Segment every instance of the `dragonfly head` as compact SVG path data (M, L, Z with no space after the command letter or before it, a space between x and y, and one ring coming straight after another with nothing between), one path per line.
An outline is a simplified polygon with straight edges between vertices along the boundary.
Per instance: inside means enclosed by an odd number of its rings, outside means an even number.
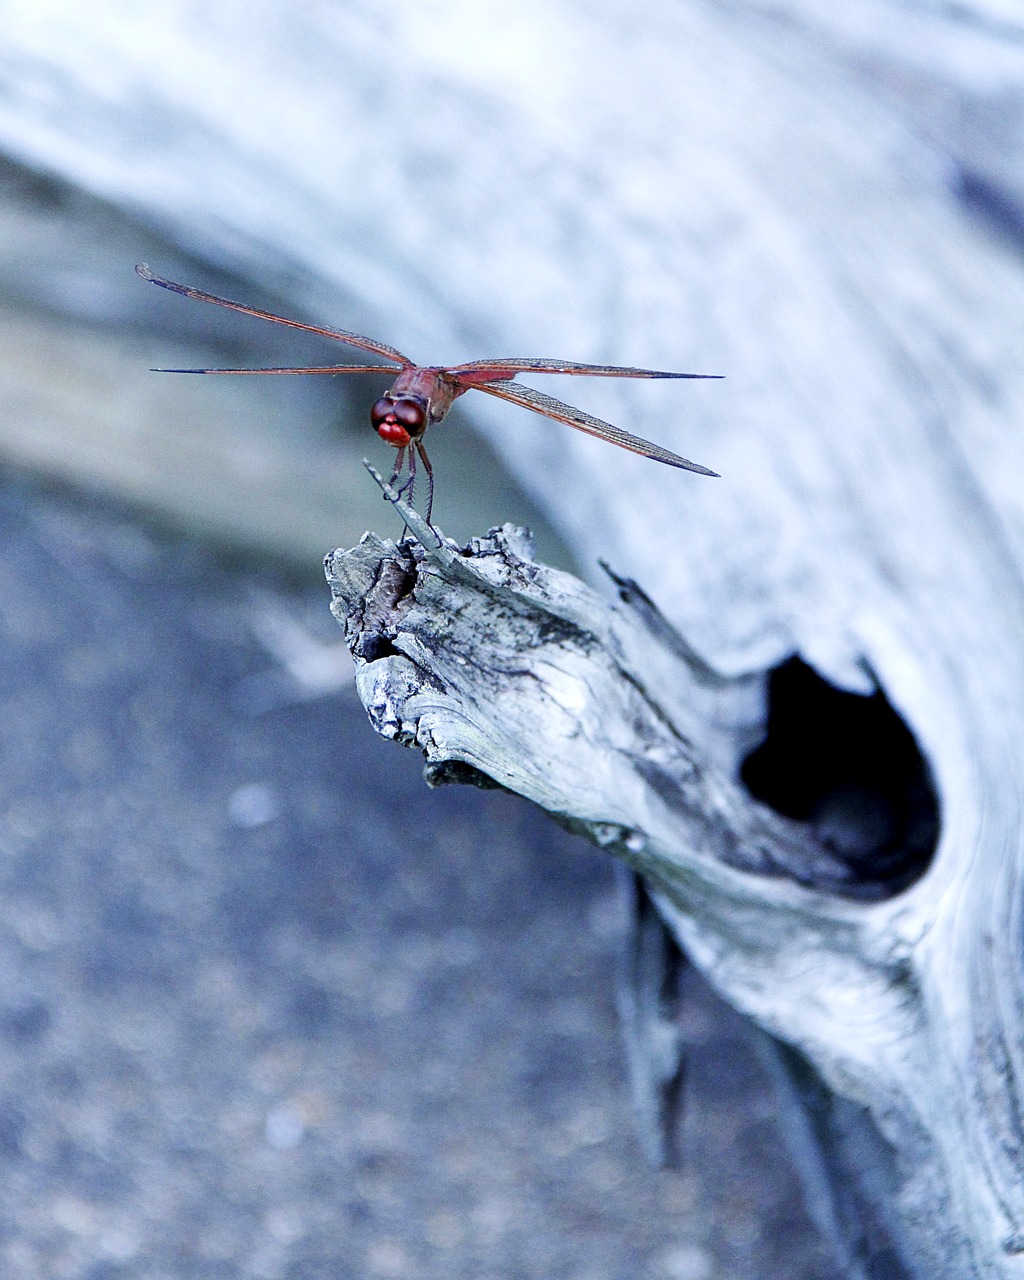
M418 397L402 396L394 398L386 394L374 404L370 411L371 424L383 440L397 448L403 448L422 435L427 421L427 403Z

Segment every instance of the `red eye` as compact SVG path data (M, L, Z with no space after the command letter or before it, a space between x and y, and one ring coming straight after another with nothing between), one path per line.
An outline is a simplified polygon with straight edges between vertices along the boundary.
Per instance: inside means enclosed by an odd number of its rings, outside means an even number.
M397 421L407 428L414 429L424 426L426 414L426 406L421 402L411 398L400 398L393 403L392 410Z
M372 426L377 429L380 425L388 416L393 414L395 406L393 402L386 397L382 397L378 401L374 403L370 411L370 418Z

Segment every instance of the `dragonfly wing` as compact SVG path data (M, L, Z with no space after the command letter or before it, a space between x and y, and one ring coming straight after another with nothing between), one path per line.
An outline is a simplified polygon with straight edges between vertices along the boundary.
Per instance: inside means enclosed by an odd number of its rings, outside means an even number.
M390 346L367 337L339 329L317 326L289 319L269 312L254 308L159 277L145 264L138 264L135 269L140 277L159 286L187 297L221 306L238 312L330 338L373 353L404 367L409 367L414 364L409 358Z
M515 377L519 372L527 372L610 377L672 379L717 379L723 376L672 372L626 367L589 364L545 358L511 358L475 361L446 370L451 374L477 385L481 382Z
M182 369L155 369L150 371L159 372L196 374L229 374L233 375L260 374L329 374L371 373L376 372L394 375L396 371L392 365L343 365L338 366L281 368L204 368Z
M507 380L472 384L479 390L529 409L631 451L675 467L710 476L719 474L690 461L660 446L633 435L615 426L533 389Z

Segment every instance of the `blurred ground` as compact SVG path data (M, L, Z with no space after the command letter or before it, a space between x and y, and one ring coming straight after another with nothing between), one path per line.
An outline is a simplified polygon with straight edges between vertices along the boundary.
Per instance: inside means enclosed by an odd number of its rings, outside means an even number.
M254 633L260 615L282 607L332 641L326 586L294 586L246 563L224 564L190 542L171 541L111 508L9 477L0 491L0 697L0 1255L3 1275L100 1280L176 1277L330 1280L350 1276L535 1280L708 1280L712 1277L803 1280L830 1275L780 1155L768 1088L747 1047L742 1023L695 982L688 1029L702 1047L690 1075L681 1172L648 1171L635 1140L615 1025L611 980L619 925L608 862L508 796L459 788L428 792L416 757L375 739L351 693L300 700Z

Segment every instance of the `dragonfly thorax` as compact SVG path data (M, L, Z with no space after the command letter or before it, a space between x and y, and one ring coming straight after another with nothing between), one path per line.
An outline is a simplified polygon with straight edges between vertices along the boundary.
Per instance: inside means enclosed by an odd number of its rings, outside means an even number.
M427 419L427 403L418 397L402 396L393 398L389 395L384 395L370 409L371 424L383 440L397 448L404 448L424 433Z

